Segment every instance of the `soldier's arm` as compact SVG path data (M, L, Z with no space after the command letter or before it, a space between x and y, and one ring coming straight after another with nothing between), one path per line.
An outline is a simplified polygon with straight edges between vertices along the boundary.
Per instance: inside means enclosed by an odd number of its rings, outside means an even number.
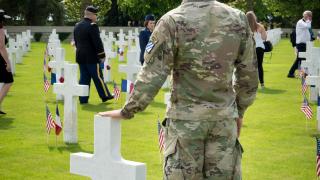
M105 54L103 45L102 41L100 37L100 34L98 26L94 23L91 23L90 33L89 33L93 44L95 48L98 58L101 59L105 58Z
M239 117L242 118L248 106L252 104L255 98L258 85L258 81L257 62L254 42L252 33L247 20L243 13L241 17L244 22L245 22L246 32L241 41L238 58L235 63L236 70L235 73L236 79L235 83L236 99Z
M145 56L145 62L142 68L137 77L134 87L134 91L132 95L121 111L121 115L126 118L129 119L133 117L135 113L143 111L154 98L165 81L168 75L171 71L173 67L173 60L174 56L173 43L174 36L173 29L175 28L170 28L170 24L166 18L162 18L158 23L146 47Z

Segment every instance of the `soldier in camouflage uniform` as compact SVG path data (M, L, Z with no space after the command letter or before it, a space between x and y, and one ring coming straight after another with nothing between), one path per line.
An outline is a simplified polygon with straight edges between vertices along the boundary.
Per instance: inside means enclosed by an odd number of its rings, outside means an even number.
M165 146L164 155L165 159L164 170L164 179L173 180L181 180L186 179L195 180L208 179L218 180L241 179L241 163L242 149L238 139L243 117L247 107L253 103L258 85L257 66L253 37L245 13L213 0L183 0L180 6L164 15L158 22L145 51L145 62L137 78L133 93L124 107L120 110L99 113L100 115L109 117L130 119L136 113L144 110L157 94L168 75L172 75L171 94L170 104L167 108L166 120L163 124L165 131Z

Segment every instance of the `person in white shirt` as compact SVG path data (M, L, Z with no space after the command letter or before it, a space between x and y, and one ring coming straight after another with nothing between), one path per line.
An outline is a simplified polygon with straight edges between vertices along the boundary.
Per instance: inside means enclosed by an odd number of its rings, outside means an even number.
M296 41L297 57L294 63L290 69L288 74L287 76L288 78L292 78L296 77L294 75L295 70L300 66L301 62L301 60L304 60L304 58L299 58L299 53L302 52L306 52L306 43L309 41L311 41L311 34L310 32L311 28L312 16L312 12L310 11L305 11L303 14L303 18L298 21L296 25Z
M257 20L256 16L253 11L250 11L246 13L247 18L251 29L254 34L254 37L256 45L256 51L258 66L258 72L261 88L264 88L264 79L263 62L265 46L263 42L267 40L267 34L265 29L263 25L257 22Z

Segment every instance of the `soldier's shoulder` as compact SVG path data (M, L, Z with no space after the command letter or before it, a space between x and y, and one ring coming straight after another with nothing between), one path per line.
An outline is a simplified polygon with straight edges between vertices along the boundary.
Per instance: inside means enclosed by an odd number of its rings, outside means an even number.
M97 23L93 22L91 22L90 25L93 26L98 26Z

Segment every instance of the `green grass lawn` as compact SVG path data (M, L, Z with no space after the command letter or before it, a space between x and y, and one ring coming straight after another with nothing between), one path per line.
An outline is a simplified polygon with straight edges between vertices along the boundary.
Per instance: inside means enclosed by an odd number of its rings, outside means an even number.
M0 117L0 179L89 179L84 177L69 174L69 159L70 153L82 151L93 153L93 117L96 112L120 108L125 100L124 93L121 101L115 102L101 103L94 86L91 87L89 105L78 105L78 129L79 143L75 145L64 144L61 134L56 147L54 132L49 137L48 144L45 125L45 103L47 102L52 113L55 109L55 97L51 88L46 95L43 91L43 56L45 43L32 43L32 50L24 58L23 63L16 66L17 71L14 85L3 103L3 109L9 114ZM315 118L307 122L304 116L300 111L300 107L302 99L300 88L300 81L296 79L288 79L286 75L295 58L294 52L290 45L288 40L282 40L274 49L271 60L269 54L265 54L265 82L266 88L258 91L257 99L254 104L245 115L243 131L240 139L244 147L243 162L243 179L247 180L276 179L283 180L288 179L304 180L315 179L315 165L316 149L315 136L317 135ZM164 117L165 107L163 103L163 95L164 91L160 91L158 96L145 112L137 114L133 120L122 122L122 138L121 151L124 158L133 161L143 162L147 164L147 180L162 180L162 164L157 142L157 116ZM68 44L62 44L66 51L66 60L74 62L74 49ZM114 80L119 83L124 74L117 74L118 63L113 60L112 67ZM63 104L59 103L60 111L63 117ZM316 111L316 105L313 103L313 110ZM112 83L108 85L112 91Z

